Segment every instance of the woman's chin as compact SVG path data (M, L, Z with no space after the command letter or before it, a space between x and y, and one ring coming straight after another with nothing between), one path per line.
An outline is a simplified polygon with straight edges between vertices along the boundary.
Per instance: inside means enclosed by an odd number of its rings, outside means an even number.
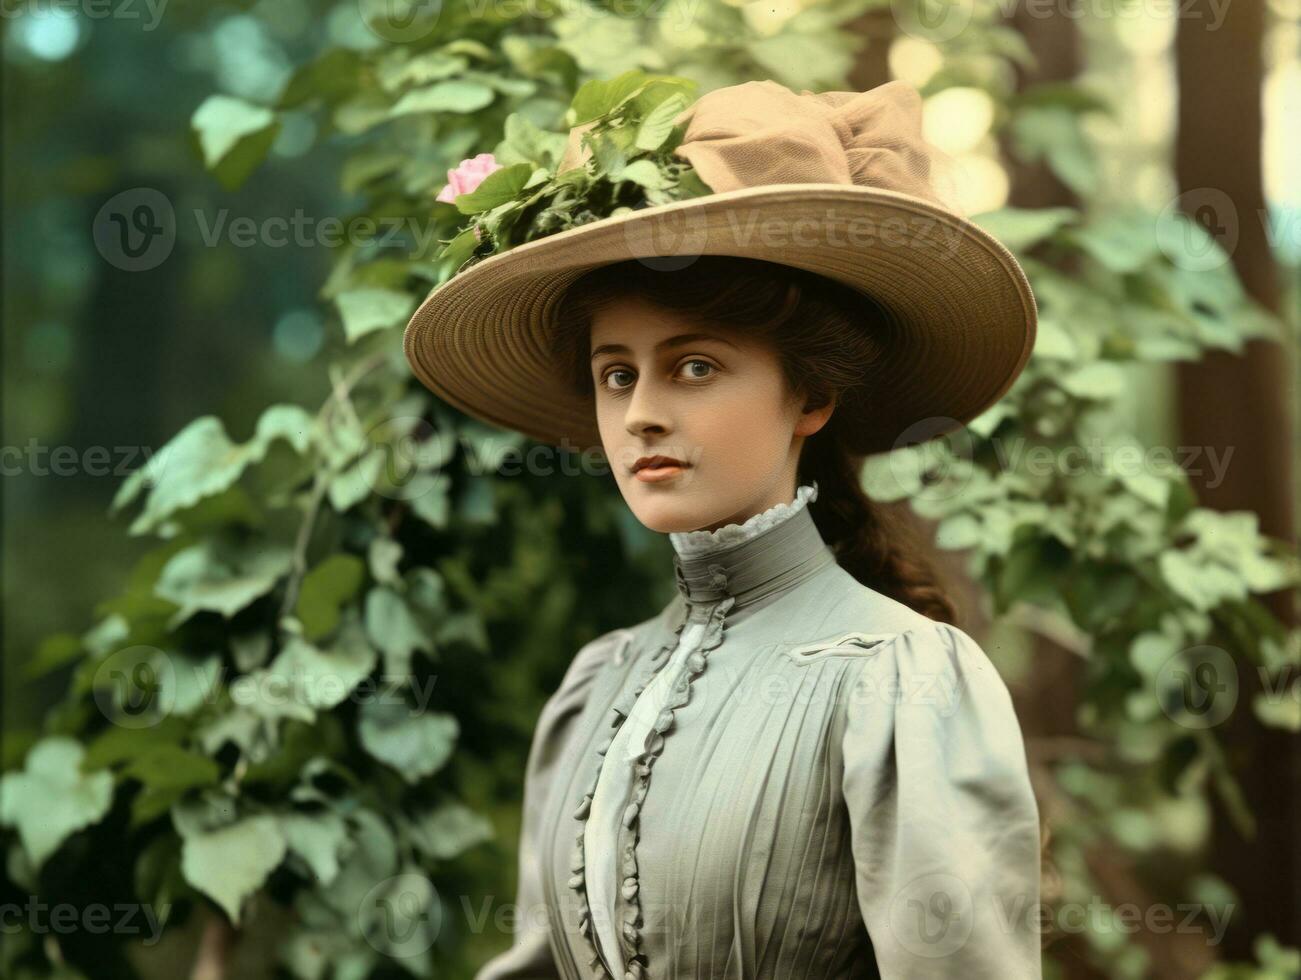
M638 520L649 529L664 534L698 529L710 521L709 515L702 513L698 506L693 506L694 501L680 491L661 486L648 490L637 487L634 491L638 499L630 501L630 506Z

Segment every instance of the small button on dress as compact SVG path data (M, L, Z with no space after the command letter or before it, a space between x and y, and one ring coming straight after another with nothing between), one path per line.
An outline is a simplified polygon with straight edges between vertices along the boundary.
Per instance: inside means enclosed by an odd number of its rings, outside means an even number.
M1040 826L1020 730L1007 688L981 647L960 628L933 620L858 581L839 565L812 517L813 483L790 502L738 525L673 537L676 596L660 613L638 624L609 631L581 647L538 718L525 773L513 942L477 972L475 980L905 980L1040 980L1039 889Z

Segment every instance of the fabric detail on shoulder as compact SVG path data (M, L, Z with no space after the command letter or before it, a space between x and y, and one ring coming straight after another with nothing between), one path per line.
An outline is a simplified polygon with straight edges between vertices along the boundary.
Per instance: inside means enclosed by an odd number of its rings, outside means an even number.
M627 627L612 630L597 637L582 646L575 655L556 694L590 686L596 675L606 663L621 663L624 654L636 635Z
M938 621L933 627L906 631L864 660L847 705L842 741L842 789L849 815L860 910L883 978L984 977L1037 980L1042 976L1037 911L1040 896L1040 833L1037 803L1032 790L1023 739L1007 687L978 643L959 628Z
M834 656L863 656L877 653L882 645L900 635L896 633L847 632L836 634L808 643L788 647L781 652L797 663L807 663Z

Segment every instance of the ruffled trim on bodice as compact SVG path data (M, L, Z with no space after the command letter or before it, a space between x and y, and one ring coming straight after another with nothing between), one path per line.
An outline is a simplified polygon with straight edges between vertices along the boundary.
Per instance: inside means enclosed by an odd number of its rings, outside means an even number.
M692 682L705 670L709 653L723 642L726 616L737 600L730 595L711 605L699 647L687 657L682 675L672 688L665 705L647 736L645 748L636 761L634 789L621 821L630 832L621 857L621 895L626 904L619 935L624 966L623 980L647 980L647 958L642 950L640 890L636 851L640 835L640 811L648 791L652 767L664 748L665 737L673 726L677 710L689 703ZM587 896L585 873L585 830L604 759L623 721L629 716L637 700L659 670L669 662L668 654L676 647L688 617L680 615L674 628L675 638L664 643L651 657L651 666L636 687L614 704L608 734L597 749L598 760L588 787L573 817L579 822L568 885L577 892L579 929L588 943L592 957L588 966L609 978L596 937ZM723 566L710 565L711 571L725 583Z
M723 643L727 617L737 602L737 582L729 582L729 559L709 560L708 553L756 537L792 517L818 495L816 482L798 487L795 500L778 504L738 524L733 523L711 531L672 532L670 536L678 556L691 555L692 564L703 563L709 578L700 575L702 594L720 596L703 601L686 599L666 623L674 634L651 653L649 666L638 684L613 704L609 730L598 746L596 764L574 816L578 822L568 887L576 892L578 925L591 953L589 965L595 974L614 980L604 961L593 921L586 886L585 832L604 760L623 722L629 717L641 693L669 662L686 625L701 610L706 618L699 646L687 656L680 678L675 681L664 706L648 733L642 753L635 760L633 792L622 816L622 825L629 830L619 862L621 878L619 893L624 901L622 921L617 931L624 967L621 980L647 980L648 965L642 942L643 921L636 851L640 836L640 812L648 791L651 772L664 747L666 736L674 724L676 711L689 703L692 684L706 668L709 653ZM739 567L733 555L731 568Z

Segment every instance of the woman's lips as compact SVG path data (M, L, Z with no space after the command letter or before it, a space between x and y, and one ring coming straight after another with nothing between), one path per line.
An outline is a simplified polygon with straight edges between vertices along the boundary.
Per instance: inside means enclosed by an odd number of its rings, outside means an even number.
M661 482L672 478L682 473L686 467L680 465L656 465L645 467L637 471L633 476L643 482Z

